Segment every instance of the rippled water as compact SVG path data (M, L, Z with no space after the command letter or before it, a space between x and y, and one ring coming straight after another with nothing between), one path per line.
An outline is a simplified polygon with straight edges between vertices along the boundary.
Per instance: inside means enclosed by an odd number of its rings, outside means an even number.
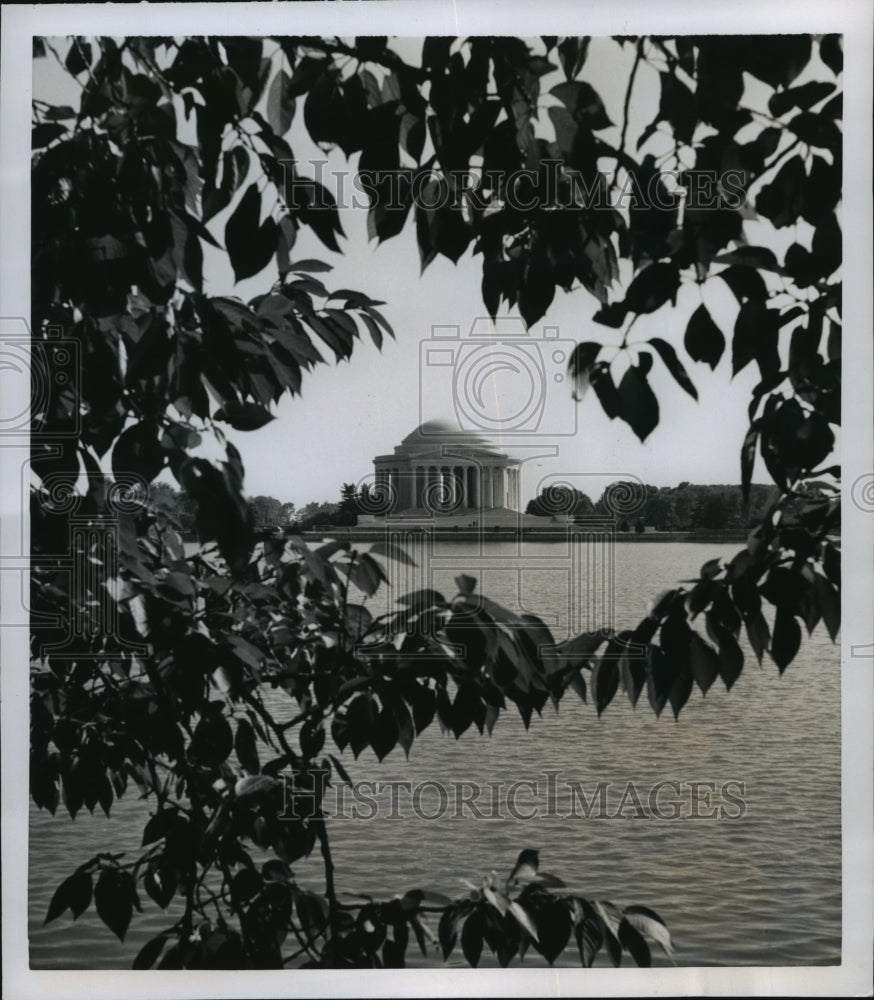
M347 751L342 758L355 779L444 783L450 792L441 816L431 820L415 815L440 813L441 802L432 786L421 786L416 811L406 787L397 787L397 818L389 818L390 792L375 795L382 810L372 820L336 819L330 832L342 889L380 895L420 887L459 896L463 877L477 884L485 871L509 869L521 847L539 848L542 867L561 876L573 890L622 905L641 903L657 909L673 931L678 965L839 964L841 960L840 656L823 629L816 629L782 679L772 663L760 670L749 654L743 675L729 695L718 680L704 700L696 690L676 723L668 707L658 720L642 697L635 712L621 693L599 721L592 706L569 694L557 714L548 706L526 732L518 715L503 714L490 739L470 730L457 742L432 726L414 745L409 761L398 748L380 765L368 749L356 762ZM32 808L30 833L31 961L34 968L126 968L143 943L174 920L145 897L122 947L91 911L73 922L68 914L44 929L41 925L53 888L95 850L137 850L146 805L131 798L115 805L111 818L81 814L74 824L60 810L55 819ZM521 560L510 542L490 545L479 558L468 544L439 544L433 583L451 594L451 578L460 571L480 578L489 597L555 618L558 637L567 623L568 587L561 545L525 544ZM691 575L708 557L736 552L738 545L618 543L614 552L615 625L634 625L657 592ZM606 783L607 817L571 815L570 787L575 781L590 800L601 782ZM474 819L455 791L464 782L503 785L474 801L486 818ZM680 816L662 820L650 810L649 791L661 780L679 783L663 788L656 803L666 817L675 799ZM536 819L510 817L506 790L518 780L535 784L519 786L516 804L523 816L540 807ZM295 867L298 878L321 883L317 857ZM605 581L604 565L593 574L591 559L583 574L590 592ZM693 783L711 783L698 786L699 818L691 816ZM547 772L553 771L554 797L548 796ZM576 964L570 950L559 964Z

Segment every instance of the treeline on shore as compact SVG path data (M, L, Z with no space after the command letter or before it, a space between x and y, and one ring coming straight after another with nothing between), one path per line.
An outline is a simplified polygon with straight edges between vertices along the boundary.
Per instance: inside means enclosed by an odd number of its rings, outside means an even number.
M562 520L568 515L581 519L596 517L615 519L619 531L697 532L745 529L757 523L777 494L776 486L751 485L749 505L745 508L740 487L735 485L703 485L684 482L672 488L619 482L611 484L595 502L581 491L562 485L547 488L528 503L525 513L550 519L556 517ZM292 526L304 531L323 526L354 527L358 521L360 498L351 484L344 484L338 502L311 502L300 508L270 496L258 495L248 502L255 530ZM168 484L153 483L149 492L153 506L172 518L184 534L196 533L195 505L186 493Z

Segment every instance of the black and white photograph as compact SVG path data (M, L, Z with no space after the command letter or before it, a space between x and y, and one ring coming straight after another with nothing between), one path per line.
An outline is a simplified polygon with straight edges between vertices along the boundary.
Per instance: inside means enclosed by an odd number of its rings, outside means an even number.
M4 6L0 375L4 996L571 995L872 995L872 513L872 16L861 4L745 3L706 13L686 5L454 4L385 2Z

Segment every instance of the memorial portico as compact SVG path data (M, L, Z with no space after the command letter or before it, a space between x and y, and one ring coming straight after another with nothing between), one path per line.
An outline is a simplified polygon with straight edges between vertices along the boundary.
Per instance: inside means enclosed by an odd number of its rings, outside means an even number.
M399 444L390 455L377 456L374 460L376 488L381 492L390 492L393 499L392 513L404 512L459 513L466 510L520 509L520 462L497 450L483 436L463 430L450 421L433 420L420 425Z

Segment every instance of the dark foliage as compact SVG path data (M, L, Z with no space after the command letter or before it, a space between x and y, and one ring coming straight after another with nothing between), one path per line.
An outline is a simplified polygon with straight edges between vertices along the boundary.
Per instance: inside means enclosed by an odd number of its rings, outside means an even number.
M138 953L137 968L403 966L411 936L426 951L431 914L444 958L456 948L475 966L487 947L503 966L531 945L550 963L571 943L586 967L599 955L649 964L648 939L670 951L670 937L655 913L568 894L556 878L539 875L529 849L506 882L489 876L463 899L447 900L415 888L388 901L341 902L318 790L321 776L347 781L342 751L406 752L433 720L457 737L472 726L486 733L511 703L526 721L571 689L604 711L619 691L679 714L696 683L703 693L718 675L731 688L745 665L739 637L783 671L820 619L834 639L840 622L839 471L830 458L840 414L840 102L833 98L842 55L836 37L708 37L609 41L634 53L626 111L640 66L657 65L661 99L656 119L627 150L627 120L616 148L601 136L611 123L599 95L583 80L588 38L424 40L421 65L405 64L385 38L149 38L42 40L35 54L57 56L82 87L78 108L33 104L32 311L34 345L60 369L63 355L78 362L33 409L31 795L39 808L108 811L133 785L152 807L138 859L103 852L82 864L56 891L46 919L91 906L120 939L140 908L140 888L160 909L181 902L182 914ZM482 258L484 303L492 314L507 304L531 324L542 318L559 290L585 289L596 305L595 321L623 331L618 348L585 341L573 355L570 371L579 396L591 386L608 416L626 421L642 440L657 431L660 409L648 376L657 364L694 397L694 363L713 365L729 350L734 373L754 365L758 377L739 466L744 500L760 453L777 492L734 559L705 563L696 579L661 596L648 616L630 629L579 636L558 647L537 618L515 616L474 592L474 581L460 576L457 595L411 594L392 615L374 618L355 594L373 595L401 550L360 552L339 541L311 550L293 528L269 528L245 498L243 462L221 427L255 432L323 357L349 359L362 333L379 345L392 331L377 302L361 291L330 287L327 263L292 258L297 232L306 226L332 251L343 234L332 195L318 184L288 185L289 125L297 113L315 141L360 155L360 170L408 169L411 179L447 186L458 204L428 209L405 194L395 210L375 191L368 225L380 241L414 226L423 266L473 250ZM733 329L721 330L705 309L679 321L674 339L634 343L627 336L637 316L671 309L682 283L725 282L739 302ZM667 207L650 141L666 130L672 137L662 162L679 170L742 171L744 199L723 185L714 203ZM146 499L152 482L167 468L191 504L185 513L205 548L186 556L175 520ZM264 291L247 302L204 286L204 245L224 252L237 280L263 275ZM814 235L778 259L767 247L749 246L743 231L751 207L778 230L806 222ZM595 191L628 185L636 197L608 210L569 197L578 176L591 183L603 159L618 167ZM299 885L289 866L318 848L325 866L324 892ZM283 820L280 774L292 771L307 816ZM545 75L559 66L566 79L550 89L550 139L536 129ZM488 180L475 197L462 196L456 177L481 155ZM744 106L745 73L772 90L768 115ZM523 167L534 190L555 197L516 198L508 179ZM794 85L818 48L829 78ZM288 693L288 717L275 718L262 697L269 688ZM214 462L195 452L209 434L225 456ZM64 569L77 552L93 569L78 577ZM194 126L193 144L179 141L180 116ZM617 292L620 262L629 279Z

